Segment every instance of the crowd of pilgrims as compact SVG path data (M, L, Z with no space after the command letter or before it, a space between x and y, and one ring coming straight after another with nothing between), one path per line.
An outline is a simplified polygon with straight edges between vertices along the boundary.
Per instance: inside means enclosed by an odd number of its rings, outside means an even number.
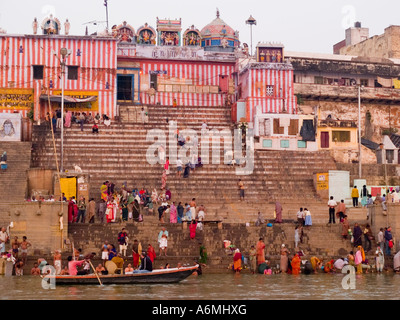
M100 188L101 198L98 204L92 197L87 204L85 198L81 196L78 200L71 196L68 202L68 223L75 223L84 222L94 223L96 218L101 223L110 223L122 221L128 221L143 222L143 209L146 209L150 214L158 213L159 221L163 223L166 216L169 215L169 223L180 223L184 221L191 221L196 219L196 223L204 219L205 213L205 206L196 206L194 197L189 203L178 202L172 201L172 193L168 188L162 189L160 194L155 187L151 192L145 188L128 190L125 183L118 190L113 182L105 181Z

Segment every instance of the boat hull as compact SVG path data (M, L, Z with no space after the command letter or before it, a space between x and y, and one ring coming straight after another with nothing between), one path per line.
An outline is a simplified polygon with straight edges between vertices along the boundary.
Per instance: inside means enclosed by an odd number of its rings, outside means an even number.
M117 275L100 275L98 280L96 274L71 276L54 276L56 285L98 285L100 280L103 285L118 284L138 284L177 283L189 277L199 266L195 266L193 267L188 267L176 269L162 269L147 273L140 273Z

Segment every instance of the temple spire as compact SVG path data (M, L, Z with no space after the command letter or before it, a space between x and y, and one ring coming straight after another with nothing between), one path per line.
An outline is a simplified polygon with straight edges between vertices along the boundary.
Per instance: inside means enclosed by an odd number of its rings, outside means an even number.
M216 15L218 19L220 16L219 10L217 7L217 10Z

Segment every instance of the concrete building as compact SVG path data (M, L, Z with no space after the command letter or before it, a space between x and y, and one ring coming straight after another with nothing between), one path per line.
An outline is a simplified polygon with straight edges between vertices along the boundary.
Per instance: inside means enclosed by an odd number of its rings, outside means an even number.
M369 36L368 28L362 28L360 23L360 27L356 27L347 29L345 43L342 42L334 46L334 53L345 55L360 56L367 56L373 58L384 58L389 59L391 58L400 59L400 26L396 25L392 25L386 28L385 29L383 34L370 37Z

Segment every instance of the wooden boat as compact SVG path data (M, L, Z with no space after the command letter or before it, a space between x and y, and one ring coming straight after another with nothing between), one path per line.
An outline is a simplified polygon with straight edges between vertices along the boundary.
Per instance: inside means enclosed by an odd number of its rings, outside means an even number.
M195 266L166 269L158 269L145 273L121 274L117 274L103 275L99 274L79 275L74 276L68 275L47 276L47 279L55 278L55 284L58 285L97 285L101 283L105 285L112 284L145 284L168 283L177 283L185 279L198 269L198 265Z

